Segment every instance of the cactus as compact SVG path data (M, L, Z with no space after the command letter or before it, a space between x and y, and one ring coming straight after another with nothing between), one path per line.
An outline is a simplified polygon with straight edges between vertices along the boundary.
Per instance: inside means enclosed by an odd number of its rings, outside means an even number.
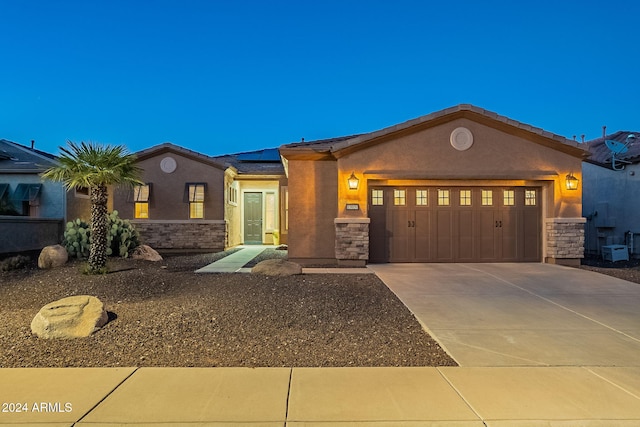
M130 221L119 218L117 210L115 210L109 215L110 227L108 235L108 254L117 255L124 258L128 257L130 251L139 245L139 234Z
M89 254L89 247L90 243L89 238L90 232L88 224L80 219L75 220L67 223L62 244L66 249L70 257L75 257L80 259L87 258Z
M139 234L130 221L122 219L118 217L118 212L115 210L109 214L109 223L107 237L107 256L117 255L124 258L128 257L130 251L139 245ZM74 256L81 259L89 257L89 249L91 240L90 235L90 228L88 224L79 219L67 223L63 243L70 256Z

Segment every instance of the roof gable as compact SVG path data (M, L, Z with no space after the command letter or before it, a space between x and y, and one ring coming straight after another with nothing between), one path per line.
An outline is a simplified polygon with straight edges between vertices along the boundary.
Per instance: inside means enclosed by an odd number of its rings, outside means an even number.
M281 152L285 158L325 160L339 158L365 148L394 139L399 136L417 132L461 118L465 118L512 135L567 153L576 157L583 158L589 153L576 142L544 130L497 114L469 104L462 104L429 114L392 126L376 131L364 134L305 143L289 144L281 147Z
M403 134L413 133L449 122L460 118L464 118L521 138L579 157L584 157L589 154L576 142L536 127L497 114L469 104L461 104L456 106L439 111L386 128L348 140L337 143L331 147L332 154L337 158L376 144L387 141Z
M174 144L169 142L161 144L136 152L135 155L138 160L144 160L167 153L174 153L185 157L214 167L223 170L224 170L228 167L214 158L200 153Z

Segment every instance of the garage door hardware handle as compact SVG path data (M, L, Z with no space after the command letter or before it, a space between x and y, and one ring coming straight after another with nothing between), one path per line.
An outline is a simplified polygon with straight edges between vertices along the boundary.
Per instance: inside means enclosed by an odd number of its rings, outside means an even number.
M409 220L408 223L408 227L410 228L414 227L412 228L415 228L415 221L413 221Z
M495 227L498 228L502 228L502 221L500 220L501 221L496 221L495 224L496 224Z

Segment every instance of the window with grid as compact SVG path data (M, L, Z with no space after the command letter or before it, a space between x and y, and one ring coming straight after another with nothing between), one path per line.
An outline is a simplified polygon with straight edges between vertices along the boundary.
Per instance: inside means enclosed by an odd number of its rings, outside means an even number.
M471 206L472 204L472 198L471 194L472 194L471 190L460 190L460 206Z
M537 202L536 201L536 190L525 190L525 206L535 206Z
M484 206L492 206L493 204L493 191L491 190L482 190L481 193L481 204Z
M438 189L438 205L441 206L449 206L450 204L450 190L446 189Z
M192 183L187 185L188 189L189 215L189 219L203 219L204 217L205 183Z
M384 194L383 190L378 189L374 189L372 190L371 199L371 204L374 206L382 206L384 203Z
M506 206L514 206L515 204L515 190L504 190L503 195L503 205Z
M416 205L419 206L427 206L428 204L428 190L416 190Z
M134 187L134 192L133 196L134 200L134 218L144 219L149 218L149 208L150 188L150 184L143 185L138 185Z
M402 189L394 189L394 205L398 206L402 206L406 205L406 190Z

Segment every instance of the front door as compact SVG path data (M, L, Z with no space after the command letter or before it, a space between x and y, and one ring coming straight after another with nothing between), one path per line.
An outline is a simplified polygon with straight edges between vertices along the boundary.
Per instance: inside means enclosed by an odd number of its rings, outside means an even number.
M248 192L244 194L244 244L263 244L262 237L262 193L256 193Z

